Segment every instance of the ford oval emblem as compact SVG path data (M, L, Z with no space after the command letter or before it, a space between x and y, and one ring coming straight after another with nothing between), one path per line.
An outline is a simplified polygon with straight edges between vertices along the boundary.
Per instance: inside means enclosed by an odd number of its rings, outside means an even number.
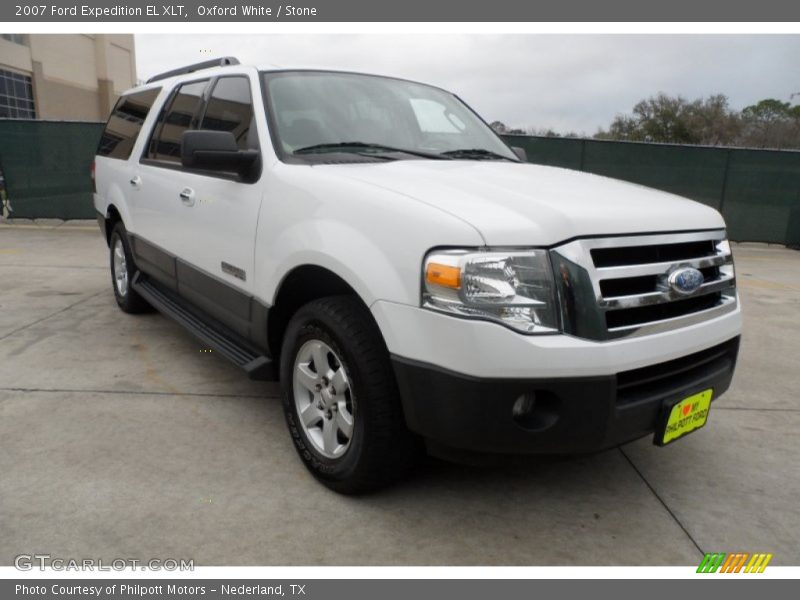
M704 283L704 276L699 270L691 267L684 267L676 270L671 273L668 278L668 282L671 289L679 294L686 295L693 293Z

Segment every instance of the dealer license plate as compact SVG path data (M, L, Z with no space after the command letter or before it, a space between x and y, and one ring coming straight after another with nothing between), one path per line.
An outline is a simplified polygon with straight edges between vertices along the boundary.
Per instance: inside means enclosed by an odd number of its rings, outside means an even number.
M707 422L713 390L707 389L677 402L666 410L661 422L661 426L657 428L654 440L655 444L661 446L671 443L704 426Z

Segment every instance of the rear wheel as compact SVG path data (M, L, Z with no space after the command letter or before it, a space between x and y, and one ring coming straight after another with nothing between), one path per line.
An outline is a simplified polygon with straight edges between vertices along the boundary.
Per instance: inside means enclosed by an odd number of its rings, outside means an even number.
M406 427L396 383L386 347L369 311L355 297L341 296L316 300L302 307L290 321L284 338L281 356L281 375L285 416L297 451L304 464L318 480L335 491L348 494L363 493L392 483L407 473L420 453L420 442Z
M132 282L136 269L132 258L124 225L121 221L116 223L111 233L109 246L110 250L110 266L113 289L117 303L122 310L127 313L139 313L149 311L151 306L132 288Z

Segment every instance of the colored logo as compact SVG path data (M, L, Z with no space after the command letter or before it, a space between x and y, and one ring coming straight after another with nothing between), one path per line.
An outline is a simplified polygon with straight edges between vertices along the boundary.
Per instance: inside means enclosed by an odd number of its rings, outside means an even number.
M698 270L691 267L686 267L675 270L668 276L668 283L671 289L679 294L686 295L693 293L704 283L704 275Z
M763 573L774 554L760 553L751 554L747 553L706 553L696 572L701 573Z

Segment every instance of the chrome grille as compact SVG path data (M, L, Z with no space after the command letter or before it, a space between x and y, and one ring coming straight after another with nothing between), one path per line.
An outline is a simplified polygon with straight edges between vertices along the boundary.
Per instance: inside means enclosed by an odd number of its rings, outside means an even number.
M550 252L556 275L564 332L581 337L600 340L655 333L687 326L734 310L736 306L735 278L732 254L723 230L701 232L581 239L558 247ZM674 271L691 266L703 274L703 284L690 294L679 293L668 284L668 278Z

